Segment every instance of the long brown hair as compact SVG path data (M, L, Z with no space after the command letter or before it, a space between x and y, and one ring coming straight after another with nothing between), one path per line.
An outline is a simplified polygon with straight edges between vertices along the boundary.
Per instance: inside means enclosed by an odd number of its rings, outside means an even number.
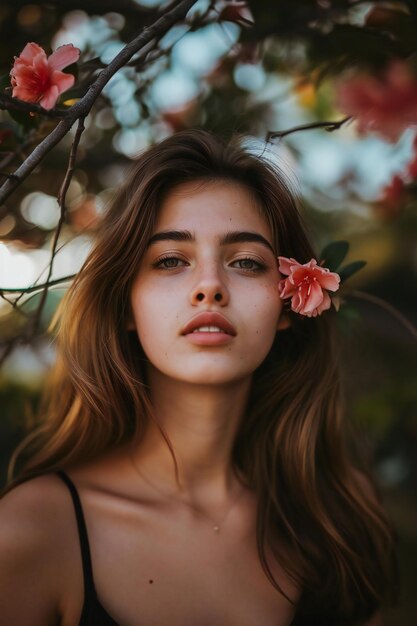
M353 625L365 621L386 598L397 599L396 533L383 508L379 491L356 444L355 433L346 418L341 375L340 352L334 308L320 316L305 319L290 311L291 327L279 333L265 361L254 372L250 399L233 447L233 463L258 496L257 539L259 558L266 574L276 589L284 593L274 578L267 561L266 548L270 548L291 579L303 590L298 614L323 617L322 624ZM155 224L157 212L165 195L177 185L190 181L230 180L241 183L254 193L270 226L277 255L292 257L303 263L316 257L289 183L278 166L244 148L238 134L227 142L203 130L194 129L180 132L143 152L135 161L129 177L109 207L97 231L93 248L63 299L50 327L56 331L57 360L44 390L37 424L16 449L10 459L7 491L30 477L86 460L142 434L148 419L154 419L145 376L145 357L136 333L126 330L131 285ZM14 478L19 457L25 458Z

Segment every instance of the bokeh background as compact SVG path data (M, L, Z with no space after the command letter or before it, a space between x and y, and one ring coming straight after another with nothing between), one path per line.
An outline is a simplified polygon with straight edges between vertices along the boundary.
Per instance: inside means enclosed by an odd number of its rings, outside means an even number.
M387 509L398 530L402 592L399 607L384 609L385 626L415 626L417 622L417 427L416 341L417 311L417 167L416 162L417 104L417 10L413 2L365 2L350 0L261 0L253 3L198 0L186 16L165 34L145 64L131 63L118 71L106 86L87 118L67 196L67 208L50 279L54 281L76 273L87 255L95 229L108 202L125 177L129 164L139 151L178 130L198 126L229 135L237 131L246 134L248 148L279 162L290 178L300 198L300 207L318 251L331 241L347 240L350 245L346 261L366 260L366 266L348 280L353 294L343 302L339 316L346 386L347 418L357 424L371 458ZM57 196L65 173L74 133L72 129L22 184L0 205L0 480L3 485L11 453L29 427L46 373L54 361L53 339L45 329L69 282L58 282L50 287L36 328L31 322L43 295L40 286L46 279L51 255L51 243L61 214ZM68 69L76 74L75 86L61 97L59 107L68 108L84 95L94 78L134 36L176 3L127 0L66 0L33 3L3 0L0 6L0 92L11 96L9 70L27 42L34 41L49 52L69 42L82 50L78 64ZM9 100L0 102L0 183L4 182L58 122L53 118L12 108ZM291 130L267 141L268 133ZM397 62L394 73L386 73L392 59ZM352 117L337 128L329 124Z

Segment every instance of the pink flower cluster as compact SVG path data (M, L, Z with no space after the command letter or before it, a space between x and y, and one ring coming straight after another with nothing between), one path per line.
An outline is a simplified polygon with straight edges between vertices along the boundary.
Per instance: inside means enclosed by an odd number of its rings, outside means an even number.
M310 317L314 317L321 314L325 310L330 308L332 302L327 290L335 291L339 288L340 276L326 268L318 265L316 260L312 258L308 263L301 264L293 258L278 256L279 264L279 271L288 277L279 281L278 288L281 299L291 298L291 309L297 313Z
M16 57L10 74L13 89L12 96L27 102L38 103L47 110L52 109L55 105L59 95L70 88L74 83L75 79L73 75L60 71L77 61L80 55L80 50L71 44L67 44L59 47L48 57L42 47L32 41L26 45L20 55Z
M346 114L355 117L358 122L358 129L361 134L371 131L375 131L391 142L396 142L406 128L417 123L417 78L407 63L398 59L391 61L381 76L374 76L364 73L339 82L336 87L336 103L339 109Z
M413 141L413 156L411 160L407 165L406 170L400 174L395 174L389 183L383 188L379 202L385 205L389 209L394 211L400 209L406 199L406 185L416 180L417 178L417 134Z
M228 0L223 3L222 9L219 5L220 12L219 13L219 20L235 22L242 26L252 26L254 23L254 19L247 2L238 0Z

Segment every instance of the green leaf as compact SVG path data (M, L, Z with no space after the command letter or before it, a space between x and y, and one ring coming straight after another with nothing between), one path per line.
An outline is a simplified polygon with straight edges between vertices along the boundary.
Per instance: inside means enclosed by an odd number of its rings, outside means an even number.
M357 323L360 320L361 316L356 307L350 303L346 303L341 306L337 314L336 319L337 324L338 328L343 335L348 338L353 336L353 333Z
M367 262L362 260L358 260L351 263L345 266L338 272L340 276L342 281L344 281L362 268L367 264Z
M346 256L349 249L349 242L342 240L332 242L326 246L322 251L320 255L320 261L324 260L324 266L330 269L330 271L336 271Z

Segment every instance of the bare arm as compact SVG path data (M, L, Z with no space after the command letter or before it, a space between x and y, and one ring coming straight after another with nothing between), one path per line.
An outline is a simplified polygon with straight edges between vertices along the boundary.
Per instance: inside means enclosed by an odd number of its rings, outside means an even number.
M56 523L54 528L50 513L51 506L47 504L48 498L48 488L51 484L51 478L44 476L24 483L5 495L0 501L0 624L9 624L15 626L58 626L60 622L59 610L58 563L53 552L56 545Z

